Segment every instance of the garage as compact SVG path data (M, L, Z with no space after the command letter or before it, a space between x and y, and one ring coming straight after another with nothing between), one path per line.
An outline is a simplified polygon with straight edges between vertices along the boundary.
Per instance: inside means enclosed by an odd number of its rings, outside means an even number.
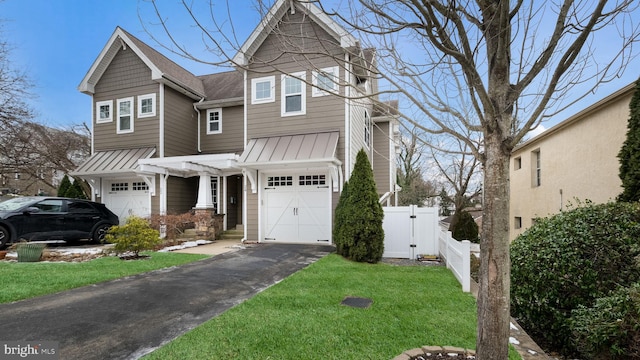
M328 173L320 172L311 172L307 173L285 174L270 173L262 176L263 189L262 195L263 201L262 213L263 223L263 240L268 242L303 243L331 243L332 222L331 217L331 190Z
M103 201L106 206L118 216L121 224L125 222L127 217L134 215L142 217L148 217L151 213L150 204L149 189L148 185L140 178L134 178L130 179L116 179L107 181L105 185Z

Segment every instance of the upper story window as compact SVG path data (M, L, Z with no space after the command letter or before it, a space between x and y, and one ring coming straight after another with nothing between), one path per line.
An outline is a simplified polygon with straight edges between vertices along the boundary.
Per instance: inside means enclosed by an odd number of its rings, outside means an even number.
M138 117L140 118L147 117L151 117L156 115L156 95L154 92L153 94L149 94L138 96Z
M521 169L522 165L521 156L514 158L514 170L518 170Z
M301 115L306 113L306 108L305 85L302 79L305 79L306 73L304 72L300 72L298 73L294 73L290 75L282 75L281 88L282 95L281 98L281 115L286 116Z
M365 144L369 149L371 145L371 140L372 124L370 116L368 111L366 109L365 112L365 118L364 127L365 125L364 132L364 140Z
M256 78L251 80L252 104L257 104L273 102L275 101L275 76L267 76L269 77Z
M133 108L133 99L131 96L130 98L118 99L117 102L117 134L128 133L133 132L134 128L132 106Z
M334 67L324 68L319 71L312 71L312 81L313 85L312 96L314 97L328 95L331 93L338 93L339 70L337 66Z
M113 103L112 99L107 101L102 101L96 102L96 123L112 122L112 109Z
M222 133L222 111L221 107L216 109L211 109L207 110L207 134L217 134Z
M532 170L532 187L537 187L541 186L541 160L540 151L539 149L534 151L531 154L532 160L531 158Z

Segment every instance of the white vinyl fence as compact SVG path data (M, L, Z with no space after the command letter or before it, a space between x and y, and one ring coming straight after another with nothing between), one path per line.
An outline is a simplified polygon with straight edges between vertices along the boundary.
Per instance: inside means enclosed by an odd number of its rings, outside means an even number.
M445 261L447 268L451 270L454 275L461 284L463 292L470 292L470 258L471 254L470 249L471 242L467 240L458 241L453 238L450 231L444 231L440 230L439 235L439 253L441 258Z
M464 292L470 292L470 241L459 242L452 238L450 232L442 229L438 219L438 208L427 208L411 205L403 207L383 207L384 213L383 227L385 235L383 257L416 259L418 255L438 255L446 264L461 284Z
M383 229L385 234L384 249L383 257L416 259L417 255L437 255L437 242L439 229L438 220L438 208L420 208L415 205L401 207L383 207L384 211Z

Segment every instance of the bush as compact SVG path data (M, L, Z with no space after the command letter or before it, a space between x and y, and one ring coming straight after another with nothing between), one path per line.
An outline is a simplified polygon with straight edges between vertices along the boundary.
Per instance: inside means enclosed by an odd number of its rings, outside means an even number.
M606 296L620 284L630 284L640 280L640 272L637 266L633 266L640 253L640 207L638 203L609 203L576 208L559 214L550 218L540 219L524 233L514 240L511 249L511 303L512 313L535 339L556 350L569 354L577 351L571 340L570 318L573 310L581 306L592 307L598 298Z
M453 238L460 241L463 240L468 240L473 243L479 243L478 230L478 226L469 212L463 211L459 213L459 218L451 223L456 225L451 229Z
M384 215L382 208L379 202L371 165L365 152L361 149L357 156L355 165L348 184L348 190L342 192L335 214L336 220L334 224L334 240L339 254L352 261L375 263L381 260L384 249L384 232L382 226L382 222Z
M608 296L597 299L593 307L579 306L572 314L571 326L574 342L578 350L584 359L640 359L640 283L636 283L629 287L621 287Z
M132 252L134 257L139 257L139 252L145 250L150 250L161 243L158 231L151 228L149 223L146 220L136 216L130 216L126 221L125 225L111 227L104 239L110 243L114 243L116 253Z

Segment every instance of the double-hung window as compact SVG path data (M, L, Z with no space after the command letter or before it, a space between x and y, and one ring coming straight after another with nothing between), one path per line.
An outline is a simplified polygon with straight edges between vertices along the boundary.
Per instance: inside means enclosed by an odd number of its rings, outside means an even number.
M334 67L324 68L317 71L312 71L312 81L313 85L312 96L314 97L328 95L331 93L338 93L338 78L339 71L337 66Z
M112 121L112 109L113 103L112 99L107 101L102 101L96 102L96 123L103 123Z
M156 94L156 93L138 96L138 117L140 118L147 117L151 117L156 115Z
M364 140L365 144L369 149L371 146L371 140L372 124L370 116L368 111L366 109L365 111L364 118L365 122L364 131Z
M215 109L211 109L207 110L207 134L218 134L222 133L222 108L217 108Z
M290 75L282 75L281 82L281 115L286 116L301 115L306 113L305 85L304 80L306 76L306 72L300 72L298 73L294 73Z
M130 133L134 131L133 110L133 96L128 98L118 99L117 102L117 134Z
M270 103L275 101L275 76L267 76L269 77L256 78L251 80L251 84L252 104Z

